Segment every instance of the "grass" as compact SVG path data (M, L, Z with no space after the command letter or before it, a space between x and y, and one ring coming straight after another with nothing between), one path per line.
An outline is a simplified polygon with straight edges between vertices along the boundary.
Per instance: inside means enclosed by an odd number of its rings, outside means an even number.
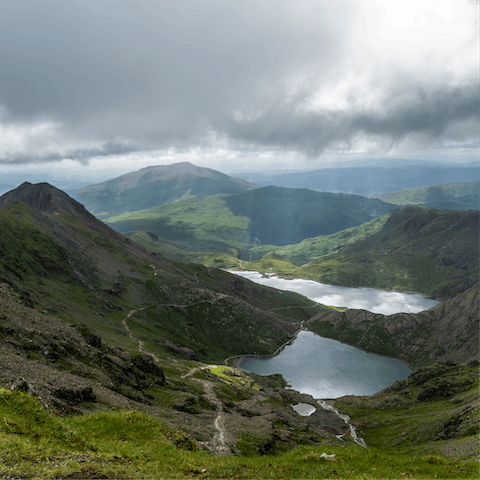
M286 453L268 454L268 444L262 444L257 438L255 442L244 442L247 451L249 445L257 445L257 451L250 451L248 455L217 457L196 449L191 438L181 431L172 429L142 412L122 410L59 418L47 413L35 398L22 393L0 390L0 415L2 422L0 433L0 474L5 478L129 478L133 479L186 478L339 478L347 479L408 478L478 478L478 463L474 460L457 461L430 454L422 456L414 455L391 454L378 447L362 448L351 443L341 447L300 447ZM323 452L337 455L331 460L320 458Z
M150 231L161 237L174 240L178 238L193 238L199 240L207 240L226 241L230 244L249 244L248 234L246 233L249 221L246 217L234 215L227 206L224 199L218 196L213 196L203 199L196 199L178 202L145 210L124 213L103 220L113 227L124 225L133 230Z
M377 219L356 227L349 228L335 234L306 239L300 243L281 247L267 245L250 248L250 251L264 255L270 255L275 254L297 266L301 266L310 262L317 258L330 254L340 247L357 241L365 238L381 229L392 214L387 214Z
M227 366L219 365L210 365L208 368L209 371L218 377L226 383L230 385L235 385L240 386L251 387L255 390L258 390L259 388L253 381L252 377L245 375L242 370L241 370Z
M418 370L406 380L396 382L379 394L372 397L345 397L338 400L335 406L343 412L347 413L359 423L358 432L369 446L383 449L392 454L406 455L419 453L460 458L478 457L479 448L478 427L480 410L478 392L478 365L470 365L442 362ZM424 394L429 391L434 393L430 397Z

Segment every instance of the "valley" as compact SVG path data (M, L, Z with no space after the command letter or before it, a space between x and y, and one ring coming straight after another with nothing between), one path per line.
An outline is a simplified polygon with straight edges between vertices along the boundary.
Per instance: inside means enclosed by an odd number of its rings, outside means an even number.
M402 208L376 200L277 189L236 182L245 190L202 194L190 188L145 211L118 211L118 217L107 217L106 209L96 215L128 235L112 230L66 194L47 184L24 184L0 198L0 312L1 414L5 420L1 430L0 475L48 478L158 478L158 472L169 478L319 478L435 478L471 478L478 474L478 213L415 207ZM291 390L280 375L260 376L223 364L229 356L271 355L303 328L371 352L403 359L416 370L411 376L372 396L336 398L327 401L349 416L368 448L359 447L348 435L348 426L329 409L320 408L314 397ZM253 283L216 267L245 269L336 284L418 292L443 301L434 308L418 313L387 315L324 306L303 296ZM299 402L317 406L314 415L303 417L291 408ZM322 204L333 208L317 224L312 220ZM336 453L332 460L320 456L321 452ZM178 187L179 175L168 178ZM33 386L34 396L21 392ZM209 178L221 178L211 172L203 173Z

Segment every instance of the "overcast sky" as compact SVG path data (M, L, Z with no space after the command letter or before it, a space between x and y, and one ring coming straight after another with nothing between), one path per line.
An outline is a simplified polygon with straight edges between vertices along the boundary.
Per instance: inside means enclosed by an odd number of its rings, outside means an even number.
M369 159L399 158L438 159L447 162L472 160L478 156L479 132L479 53L478 0L289 0L5 0L0 3L0 171L53 171L80 174L111 171L111 177L149 165L188 161L229 173L262 169L313 169Z

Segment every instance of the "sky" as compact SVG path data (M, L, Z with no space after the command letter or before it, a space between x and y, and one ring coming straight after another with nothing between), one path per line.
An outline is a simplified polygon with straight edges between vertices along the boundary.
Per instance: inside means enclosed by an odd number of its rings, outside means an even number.
M302 0L81 0L7 0L0 3L0 174L31 172L104 179L149 166L187 161L224 172L302 170L404 159L449 163L479 159L479 0Z

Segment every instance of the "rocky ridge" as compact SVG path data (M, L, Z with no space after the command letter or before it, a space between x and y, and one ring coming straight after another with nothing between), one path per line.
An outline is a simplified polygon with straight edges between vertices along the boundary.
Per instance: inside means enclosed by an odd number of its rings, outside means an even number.
M442 302L428 310L415 314L401 313L388 316L355 309L327 314L321 313L311 318L307 323L308 327L324 336L330 337L355 346L364 350L401 359L415 367L420 367L439 360L449 360L467 362L479 359L479 283L450 300Z

